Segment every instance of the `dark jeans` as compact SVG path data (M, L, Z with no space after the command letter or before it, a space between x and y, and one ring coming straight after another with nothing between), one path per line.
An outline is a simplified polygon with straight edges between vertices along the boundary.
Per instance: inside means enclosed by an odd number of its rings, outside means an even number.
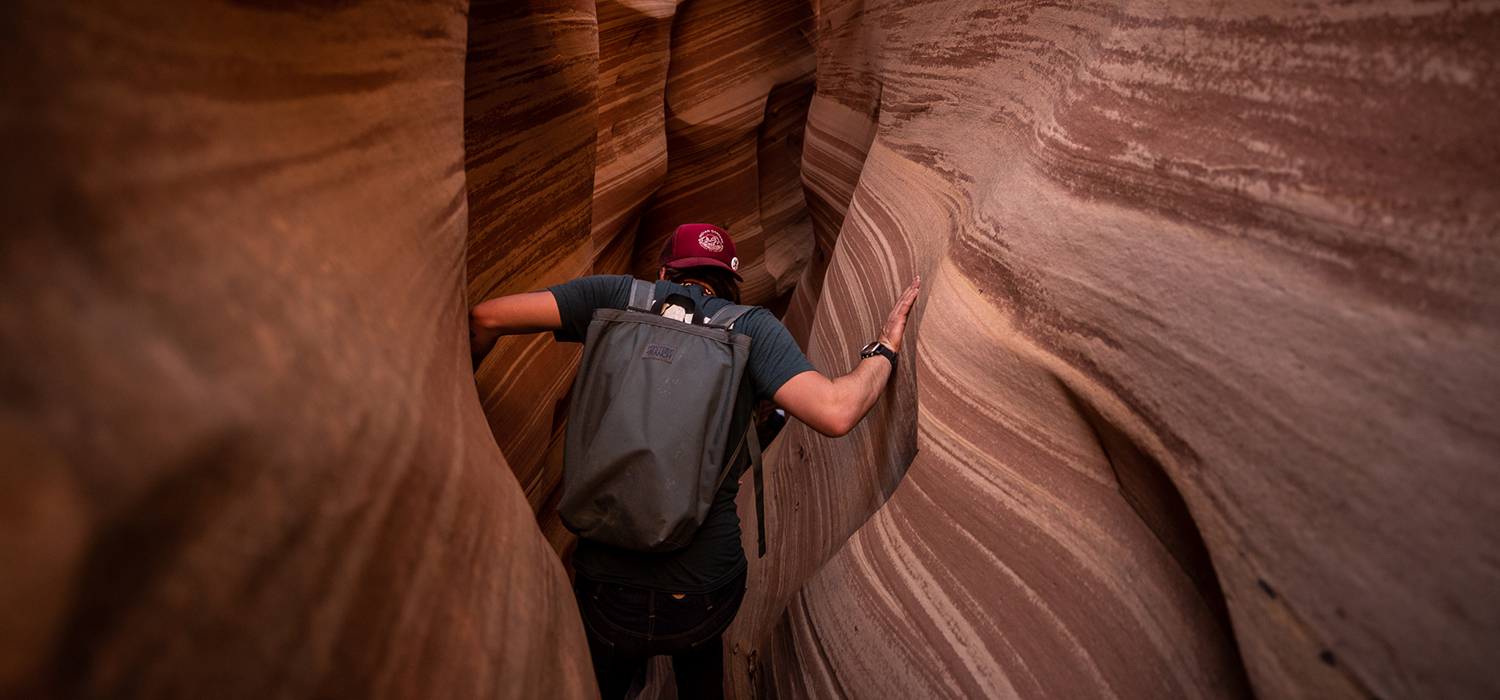
M623 698L636 674L643 671L650 656L671 655L680 700L722 699L723 668L722 633L734 618L744 598L746 574L742 573L727 584L707 594L689 594L677 599L671 594L593 581L580 574L575 577L575 594L586 629L595 670L603 700L617 700Z

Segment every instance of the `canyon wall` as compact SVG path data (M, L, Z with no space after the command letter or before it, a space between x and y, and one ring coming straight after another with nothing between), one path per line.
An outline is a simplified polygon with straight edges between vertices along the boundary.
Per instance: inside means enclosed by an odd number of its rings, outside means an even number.
M852 435L830 441L793 422L766 453L768 554L757 558L751 488L740 491L751 591L726 640L726 684L733 697L1471 698L1500 694L1489 651L1500 645L1500 6L1500 2L998 3L975 0L628 0L20 2L0 7L0 212L0 604L0 697L592 697L596 692L565 569L571 537L555 519L564 420L577 349L538 335L505 339L474 374L463 354L466 306L590 273L650 275L664 235L687 220L728 225L745 263L747 300L777 310L825 374L847 372L909 278L924 278L906 347L887 393ZM646 697L674 696L659 672Z
M809 354L824 371L846 371L907 278L923 276L914 333L885 401L852 436L830 441L795 423L768 453L770 554L752 564L752 593L731 634L731 683L739 697L1043 697L1478 698L1500 693L1491 657L1500 637L1500 207L1500 13L1497 3L1021 3L818 1L818 87L809 110L803 175L820 249L833 247L819 294L793 297L789 323L810 312Z
M0 577L0 697L232 698L319 697L371 698L596 697L584 635L564 572L484 422L465 346L465 8L462 3L372 0L338 3L99 1L81 3L20 0L0 7L0 212Z

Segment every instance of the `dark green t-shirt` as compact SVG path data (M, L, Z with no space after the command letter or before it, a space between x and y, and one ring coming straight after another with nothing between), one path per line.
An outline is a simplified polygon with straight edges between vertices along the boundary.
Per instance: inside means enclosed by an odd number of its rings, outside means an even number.
M730 581L747 566L740 540L740 523L734 503L739 488L738 477L748 460L741 458L719 489L704 521L688 545L676 551L656 553L636 552L581 538L572 559L575 569L589 579L671 593L706 593ZM814 369L784 326L770 312L758 307L741 316L733 330L753 338L746 370L756 398L771 398L790 377ZM626 309L633 277L625 276L588 276L550 287L561 314L562 328L553 335L560 342L583 342L595 308ZM704 294L702 287L657 281L656 299L675 293L690 297L705 315L711 315L730 302Z

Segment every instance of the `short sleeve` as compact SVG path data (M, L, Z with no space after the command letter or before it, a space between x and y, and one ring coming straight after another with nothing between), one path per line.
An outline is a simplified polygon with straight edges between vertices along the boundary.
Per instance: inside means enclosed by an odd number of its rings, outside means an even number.
M628 275L600 275L580 278L549 287L558 305L562 328L554 332L555 341L584 343L594 310L598 308L625 309L628 303L632 277Z
M790 379L798 374L815 369L782 323L770 312L762 308L756 308L741 318L737 324L737 330L753 337L748 365L748 369L759 398L772 399L777 391Z

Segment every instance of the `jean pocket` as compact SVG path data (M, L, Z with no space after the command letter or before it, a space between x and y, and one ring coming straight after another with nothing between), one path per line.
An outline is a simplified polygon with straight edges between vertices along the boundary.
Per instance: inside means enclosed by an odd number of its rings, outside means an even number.
M714 639L724 632L736 617L743 601L743 591L721 605L715 605L705 618L702 623L692 630L682 635L682 637L695 640L691 643L691 647L695 649L704 643Z
M598 611L591 604L586 595L580 595L578 599L581 620L585 629L586 635L594 665L598 667L607 667L613 663L615 647L615 642L603 633L598 624L602 619Z
M591 597L591 603L598 614L604 619L627 631L633 630L644 633L649 613L648 608L649 602L643 597L630 592L624 592L614 587L605 586Z

